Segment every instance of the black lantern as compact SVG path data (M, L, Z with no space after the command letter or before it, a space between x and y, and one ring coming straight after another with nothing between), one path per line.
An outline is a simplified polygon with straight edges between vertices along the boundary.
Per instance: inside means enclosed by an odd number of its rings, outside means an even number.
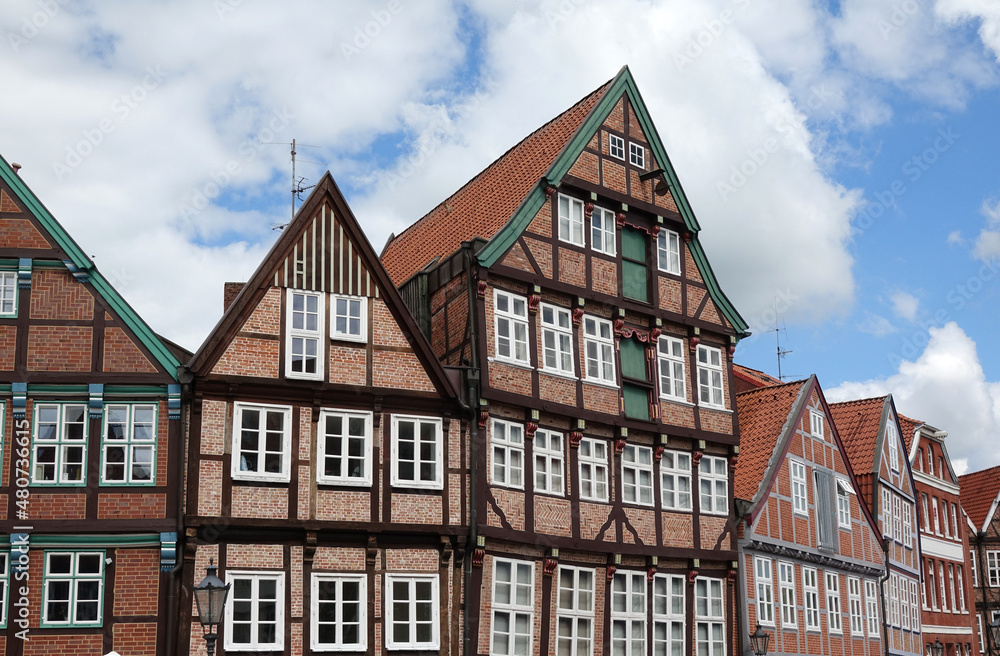
M989 624L988 627L994 650L1000 642L1000 613L994 617L994 621Z
M210 558L210 565L206 568L207 576L193 589L198 612L199 620L203 628L206 642L207 656L213 656L217 637L217 626L222 623L225 604L231 584L225 584L217 576L218 567L214 565L214 560Z
M944 649L943 645L938 638L935 642L930 648L931 654L933 656L942 656Z
M769 638L769 634L763 631L758 621L755 631L749 635L752 650L755 656L766 656L768 647Z

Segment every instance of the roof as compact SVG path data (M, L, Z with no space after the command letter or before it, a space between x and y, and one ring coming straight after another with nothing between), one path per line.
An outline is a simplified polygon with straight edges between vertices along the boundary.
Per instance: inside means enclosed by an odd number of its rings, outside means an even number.
M401 285L427 265L458 250L462 242L478 237L489 240L504 226L534 185L539 181L610 85L608 81L562 113L532 133L505 153L451 196L388 243L382 255L382 261L394 284Z
M742 499L753 500L766 474L769 463L790 416L793 406L807 380L765 387L737 394L737 413L740 429L740 449L735 472L734 496Z
M733 365L733 373L737 380L733 381L738 393L756 388L783 384L783 381L764 372L735 363Z
M858 476L875 472L875 455L883 411L887 397L876 397L866 399L836 403L829 406L836 429L843 443L850 461L851 467Z
M912 419L901 414L897 414L902 434L901 436L903 441L906 452L909 453L912 447L912 443L913 437L917 428L918 427L924 424L924 422Z
M1000 493L1000 466L995 466L987 469L959 476L960 495L961 505L975 526L978 531L984 530L984 526L990 518L989 512Z

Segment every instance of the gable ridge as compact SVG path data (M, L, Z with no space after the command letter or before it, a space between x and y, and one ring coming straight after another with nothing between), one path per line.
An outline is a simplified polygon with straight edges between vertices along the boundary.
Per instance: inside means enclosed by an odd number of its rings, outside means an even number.
M987 526L991 523L1000 499L1000 465L961 475L958 480L959 484L961 505L978 532L985 531Z

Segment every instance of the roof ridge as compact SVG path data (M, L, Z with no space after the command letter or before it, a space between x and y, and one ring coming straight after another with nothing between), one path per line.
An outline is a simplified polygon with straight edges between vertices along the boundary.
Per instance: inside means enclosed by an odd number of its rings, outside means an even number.
M746 396L757 393L763 393L772 392L776 390L794 385L800 386L809 380L807 377L806 379L802 379L774 384L737 393L737 397Z
M830 406L844 406L850 404L878 401L884 402L888 394L883 395L879 396L868 397L860 399L855 399L831 403Z

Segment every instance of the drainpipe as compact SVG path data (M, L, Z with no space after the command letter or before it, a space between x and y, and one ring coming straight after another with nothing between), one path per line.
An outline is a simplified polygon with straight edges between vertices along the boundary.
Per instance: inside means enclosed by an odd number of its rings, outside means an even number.
M468 316L470 335L470 365L466 374L466 379L470 422L469 427L470 458L469 471L469 537L464 565L464 612L463 653L467 656L475 656L475 646L479 640L473 641L471 631L473 609L472 602L473 555L477 547L478 501L478 405L480 374L478 356L478 338L476 294L472 277L474 256L471 242L463 242L463 264L467 278Z
M169 572L167 606L168 611L166 633L166 656L173 656L175 652L175 642L178 632L175 624L179 609L177 601L177 591L180 586L179 574L183 564L184 514L185 480L186 476L184 455L187 448L187 437L188 415L192 384L194 377L187 365L181 365L177 371L177 379L181 384L181 411L179 435L174 446L174 455L177 497L176 510L176 529L179 534L174 548L178 564Z
M884 656L890 656L889 647L889 636L890 626L888 620L885 595L886 593L886 583L890 576L890 564L889 560L890 540L889 536L883 536L883 550L885 558L885 575L879 579L879 594L883 620L883 650Z
M979 579L979 584L983 608L983 631L986 635L981 637L989 655L993 656L997 646L994 642L991 632L989 628L990 620L989 604L987 597L988 585L987 587L988 569L983 550L986 535L985 531L977 531L975 535L976 549L976 553L979 563L977 570L977 575Z

